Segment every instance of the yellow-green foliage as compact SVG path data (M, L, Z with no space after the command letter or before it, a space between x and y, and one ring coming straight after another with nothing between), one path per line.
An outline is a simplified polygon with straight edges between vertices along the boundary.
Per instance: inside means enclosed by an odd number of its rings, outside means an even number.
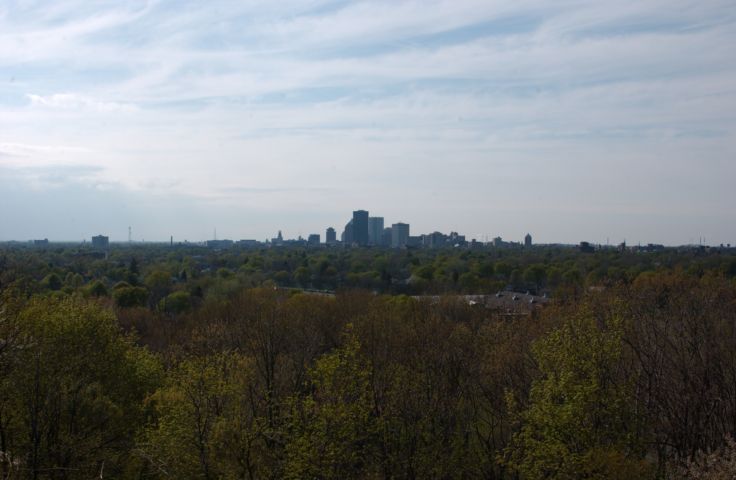
M623 330L620 322L615 320L600 326L593 317L582 312L568 320L534 345L533 353L542 375L531 387L529 405L520 415L521 428L506 451L507 463L518 470L524 479L576 479L643 478L649 473L643 461L641 446L634 434L638 420L634 414L628 380L622 377L620 370Z
M263 478L257 459L263 425L262 421L253 417L249 397L253 372L252 362L244 356L233 353L222 353L193 358L182 362L170 374L166 385L150 397L157 416L157 422L144 433L141 443L141 453L163 478Z
M360 355L359 344L352 336L341 348L320 358L310 373L313 392L300 400L295 400L293 404L291 430L286 449L287 458L285 478L294 479L327 479L366 478L367 474L364 470L372 455L370 449L371 439L375 434L375 424L371 414L372 406L369 383L370 370Z
M135 431L144 421L143 400L156 386L161 377L161 369L154 357L121 333L111 312L93 303L86 303L74 297L60 300L37 299L21 310L14 323L16 329L0 377L0 428L4 449L4 476L13 477L11 471L24 472L33 477L53 471L65 471L65 478L93 478L104 467L108 475L120 475L127 462L126 456L133 444Z

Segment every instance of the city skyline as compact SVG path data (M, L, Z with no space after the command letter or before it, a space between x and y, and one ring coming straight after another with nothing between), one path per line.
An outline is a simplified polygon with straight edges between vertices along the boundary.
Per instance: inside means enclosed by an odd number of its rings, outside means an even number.
M460 234L463 243L477 242L481 244L499 246L499 245L525 247L544 245L561 245L578 246L584 244L612 247L617 246L665 246L669 247L686 246L731 246L731 242L709 243L706 237L701 236L686 243L662 243L647 241L628 242L625 238L618 242L612 242L608 236L603 243L581 239L572 242L556 241L537 242L534 236L528 231L519 239L504 236L500 234L481 234L477 236L468 236L460 232L449 230L435 229L419 232L410 237L410 223L399 221L382 230L383 235L389 234L388 241L375 240L372 224L376 222L383 227L384 217L370 216L370 212L365 210L352 211L352 216L345 229L352 227L357 214L365 217L366 225L369 229L368 233L370 240L362 243L351 237L348 241L340 239L335 228L331 226L324 227L322 231L316 231L304 234L300 232L294 236L284 235L281 227L277 231L277 237L258 238L253 236L238 237L218 236L216 226L213 230L212 237L204 239L193 239L183 238L174 240L174 236L170 235L168 240L158 239L133 238L131 225L127 227L128 236L126 240L118 239L103 233L94 234L89 242L94 248L96 240L118 244L140 244L144 243L159 244L208 244L228 241L228 246L240 242L253 242L264 245L275 243L301 241L310 245L318 244L322 245L339 244L356 247L371 246L388 247L392 248L410 246L407 242L410 238L421 239L439 234L444 236ZM31 243L42 246L52 243L87 243L90 238L74 239L49 239L47 235L24 239L0 239L1 242ZM394 231L396 227L402 232L398 234L401 240L397 240ZM343 238L347 232L343 231Z
M519 240L530 230L540 243L607 242L687 244L706 238L709 244L736 243L736 161L736 55L736 11L731 0L628 0L612 3L473 0L335 2L328 0L241 3L144 0L105 5L75 0L41 2L8 0L0 5L0 240L44 238L75 241L100 233L124 242L130 224L137 239L209 239L215 226L223 237L269 239L279 227L292 236L321 233L328 224L342 231L347 204L382 212L387 224L407 220L417 232L457 231L476 238L498 236Z

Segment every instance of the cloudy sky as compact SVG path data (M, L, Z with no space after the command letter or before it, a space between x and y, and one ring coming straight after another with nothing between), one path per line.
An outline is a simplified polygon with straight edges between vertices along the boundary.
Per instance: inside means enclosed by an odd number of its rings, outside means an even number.
M497 235L516 241L529 231L537 242L613 242L684 244L705 237L708 243L736 243L736 8L733 0L621 0L616 2L564 0L446 0L345 2L340 0L184 1L0 0L0 240L40 238L75 241L99 233L124 241L130 225L135 239L209 239L217 227L218 238L268 238L281 228L287 238L342 227L356 208L412 225L412 234L456 230L479 239Z

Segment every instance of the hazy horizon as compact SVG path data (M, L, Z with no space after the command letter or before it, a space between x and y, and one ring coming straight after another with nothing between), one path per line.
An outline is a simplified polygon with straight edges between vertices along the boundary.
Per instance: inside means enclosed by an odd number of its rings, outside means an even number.
M135 241L210 240L216 227L218 238L265 240L280 230L290 239L334 227L339 234L355 209L364 209L390 223L410 222L412 234L455 231L480 240L497 236L520 242L528 231L537 243L636 243L689 244L736 244L736 55L736 9L732 1L628 1L607 3L479 0L376 2L317 0L269 2L132 1L110 6L78 0L41 1L13 0L0 4L0 241L39 239L76 241L100 234L125 242L131 225Z

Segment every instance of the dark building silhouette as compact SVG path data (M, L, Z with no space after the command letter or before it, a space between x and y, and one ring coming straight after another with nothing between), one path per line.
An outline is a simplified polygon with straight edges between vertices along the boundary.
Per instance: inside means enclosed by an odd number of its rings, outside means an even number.
M92 239L92 247L98 249L107 249L109 246L109 237L101 235L97 235L99 236L93 236Z
M382 235L384 227L384 217L369 217L368 222L368 240L370 244L375 245L382 245Z
M320 235L318 234L310 234L307 241L308 245L313 246L318 246L320 243Z
M593 245L586 241L581 241L579 246L579 250L584 253L594 253L595 249Z
M400 223L393 224L391 228L392 235L391 246L394 248L401 248L406 246L409 241L409 236L410 228L409 224L398 222Z
M353 242L361 246L369 245L369 230L368 226L369 212L364 210L358 210L353 212L352 226L353 234Z
M281 230L279 230L277 236L277 237L271 239L271 244L273 245L280 246L284 244L284 240L283 237Z
M228 239L222 239L218 240L210 240L206 241L207 248L220 249L227 249L233 247L235 241Z
M325 238L326 244L333 244L337 242L336 233L335 229L329 226L326 230L326 234Z
M347 245L351 245L354 241L354 235L353 220L350 220L346 225L343 232L341 236L341 241Z
M525 247L532 247L532 237L528 232L525 237L524 242Z
M392 228L388 227L386 227L385 229L384 227L381 237L381 245L384 246L391 246L392 242Z

